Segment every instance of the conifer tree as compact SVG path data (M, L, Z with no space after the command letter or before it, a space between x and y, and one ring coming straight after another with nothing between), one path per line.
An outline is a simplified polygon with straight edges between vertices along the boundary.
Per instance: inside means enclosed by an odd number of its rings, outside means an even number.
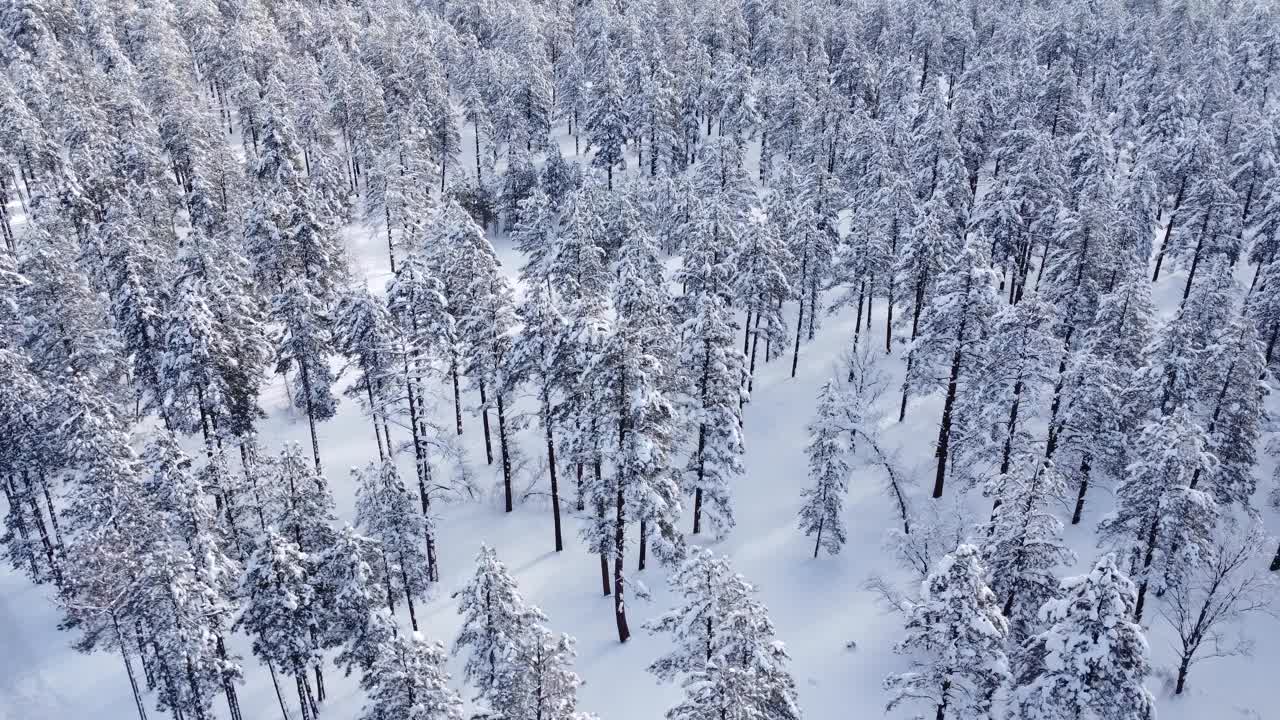
M464 651L468 653L463 673L465 679L474 683L479 691L479 697L493 704L499 702L505 680L512 671L512 665L517 662L524 634L532 624L546 621L545 617L537 607L526 604L517 587L514 579L492 549L483 545L477 557L475 574L465 587L455 594L459 602L459 614L463 616L462 626L454 642L452 653L456 655Z
M984 581L985 570L976 547L963 544L939 561L922 585L920 600L909 607L906 638L897 645L896 651L912 658L913 671L889 675L884 682L885 689L893 694L887 708L891 710L904 702L924 702L933 705L938 719L976 717L992 711L994 693L1008 680L1009 669L1004 647L1008 629L994 594Z
M412 501L400 479L393 460L387 459L378 466L371 463L361 470L352 470L357 487L355 524L368 537L378 542L383 556L383 569L389 596L395 592L403 594L408 607L412 627L416 631L418 626L414 599L424 599L431 584L431 564L423 540L431 534L426 527L430 519L412 508Z
M1047 720L1060 717L1091 716L1106 720L1152 720L1155 716L1154 699L1143 683L1150 668L1147 643L1137 622L1131 619L1135 603L1135 585L1118 569L1114 556L1104 555L1087 574L1062 580L1059 598L1048 601L1039 612L1048 628L1028 638L1016 654L1016 672L1010 703L1012 714L1021 720Z
M560 552L563 548L561 521L561 495L556 452L556 418L558 414L554 399L571 387L573 380L567 371L571 366L566 354L566 322L550 296L550 292L540 282L528 287L527 297L518 310L523 327L514 339L511 353L509 374L514 380L532 383L539 403L539 415L545 437L550 486L555 551Z
M932 495L935 499L942 497L948 460L952 451L951 438L955 418L956 402L962 383L969 383L974 372L982 367L984 347L982 341L988 334L998 301L995 295L995 278L977 241L971 240L943 277L929 302L920 333L910 353L915 361L909 360L906 384L922 387L945 387L945 397L936 448L937 470Z
M442 646L437 642L428 641L416 631L407 635L395 635L385 638L372 665L362 677L361 686L369 696L369 701L358 716L360 720L380 720L393 717L408 720L459 720L463 718L462 701L457 692L448 686L449 675L445 670L446 655Z
M983 548L985 563L991 574L991 588L1000 602L1013 642L1018 643L1036 627L1037 612L1046 601L1056 598L1058 582L1055 568L1074 562L1074 555L1061 541L1062 524L1050 510L1049 505L1063 494L1065 488L1060 474L1051 462L1040 463L1037 458L1023 457L1014 472L1002 478L997 496L998 506L988 527L988 533Z
M1218 509L1211 494L1192 488L1192 480L1198 472L1208 475L1216 471L1219 461L1206 450L1205 432L1195 421L1186 408L1180 407L1167 415L1149 420L1133 441L1132 460L1117 490L1117 510L1103 521L1099 532L1130 559L1138 586L1134 620L1141 620L1148 588L1161 592L1171 583L1177 583L1207 545Z
M801 492L805 501L800 510L800 526L806 536L815 536L814 558L824 546L830 555L838 554L846 541L846 530L843 518L843 504L851 471L849 460L851 440L848 430L841 424L845 401L834 380L828 380L819 391L816 415L809 428L811 438L808 448L810 478L814 484Z

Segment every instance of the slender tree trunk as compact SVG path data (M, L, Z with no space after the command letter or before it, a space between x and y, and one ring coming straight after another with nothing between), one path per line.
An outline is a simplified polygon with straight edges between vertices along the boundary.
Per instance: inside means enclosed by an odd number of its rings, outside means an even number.
M304 365L299 364L300 370L300 377L305 395L305 409L308 421L315 468L317 475L323 475L319 451L319 446L312 402L312 395L309 374Z
M1177 212L1183 200L1186 187L1186 176L1184 175L1180 180L1179 188L1173 204L1157 256L1152 278L1152 282L1156 282L1159 278L1163 262L1175 224Z
M378 422L378 418L371 383L366 372L364 383L370 405L371 419L374 427L379 459L381 462L385 462L387 456L384 451L383 438ZM388 438L387 449L390 450L390 443Z
M803 289L807 282L808 266L808 248L806 247L802 258L800 278L800 284L801 292L797 293L798 313L797 326L791 373L791 377L795 378L798 362L798 354L803 326L804 316L804 302Z
M608 597L611 593L607 548L603 544L600 548L600 564L603 595ZM598 521L601 528L605 527L606 510L604 497L600 496L596 500ZM593 465L596 487L602 489L602 473L600 460L596 460Z
M648 531L647 520L642 517L640 523L640 540L638 558L638 570L642 571L646 569L647 548L647 537Z
M402 582L404 586L405 597L411 622L412 631L417 632L419 628L416 616L416 611L404 561L403 556L401 557L401 566Z
M489 420L487 412L487 408L486 387L483 378L479 382L479 391L481 403L481 412L487 464L493 465L493 457L490 428Z
M1139 586L1134 613L1134 622L1140 622L1143 614L1149 581L1147 575L1154 558L1158 534L1158 518L1154 517L1150 519L1146 540L1146 548L1143 561L1143 578Z
M821 544L821 540L825 522L825 517L819 519L819 524L816 536L813 554L814 560L818 557Z
M462 415L460 397L460 387L456 351L454 351L451 361L450 371L452 382L455 404L456 434L460 436L463 432Z
M1091 467L1091 453L1085 452L1082 458L1080 468L1080 480L1078 493L1071 521L1072 525L1079 524L1085 503L1085 499L1089 484L1089 478Z
M113 610L111 614L112 622L126 670L131 689L140 720L147 720L145 705L126 647L126 641L120 630L117 614Z
M630 635L626 615L624 599L624 573L625 527L626 522L624 494L624 483L620 479L616 493L616 517L614 533L614 607L616 624L620 643L625 643Z
M555 551L560 553L563 549L560 503L554 437L550 418L551 414L548 400L544 396L543 420L547 445L549 469L554 533Z
M937 460L937 468L932 496L934 499L942 497L948 457L952 417L957 390L962 358L962 350L958 346L953 355L950 374L940 427L936 452ZM964 329L962 321L959 335L963 337Z
M511 464L505 422L505 406L502 392L497 392L495 397L497 407L499 436L504 484L505 511L509 513L513 511L513 504L511 470Z

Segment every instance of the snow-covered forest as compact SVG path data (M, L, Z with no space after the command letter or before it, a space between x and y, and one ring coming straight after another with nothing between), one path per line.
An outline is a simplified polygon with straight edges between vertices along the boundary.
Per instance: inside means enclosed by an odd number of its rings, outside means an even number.
M1280 6L1257 0L0 0L0 720L354 720L828 720L875 717L951 720L1130 720L1277 717L1273 675L1280 662L1280 427L1269 388L1280 368Z

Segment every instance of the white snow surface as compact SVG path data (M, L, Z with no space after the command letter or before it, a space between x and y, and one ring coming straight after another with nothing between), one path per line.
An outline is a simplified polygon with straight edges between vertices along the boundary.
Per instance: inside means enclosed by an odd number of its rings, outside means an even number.
M885 714L884 676L907 669L907 659L892 652L903 633L903 618L865 585L879 576L908 593L916 581L896 563L885 533L901 525L876 466L856 464L845 506L849 542L838 556L812 557L813 542L796 527L802 489L809 482L805 447L820 385L836 371L853 338L852 310L821 318L815 341L802 341L797 377L790 378L791 353L757 367L753 395L744 412L745 474L732 490L738 524L726 540L708 545L756 586L792 659L802 712L810 720L912 717L923 708L908 705ZM515 436L526 462L515 479L516 490L530 492L509 515L501 510L501 462L486 466L477 396L467 396L463 440L469 466L489 494L482 500L437 508L441 582L417 611L423 635L450 647L461 622L451 595L469 579L480 544L490 544L517 579L523 596L546 612L550 629L576 637L581 709L607 720L654 720L683 697L678 684L661 684L644 669L667 649L668 638L645 633L640 624L672 607L665 569L652 559L644 573L635 573L636 549L629 543L627 611L633 634L626 644L618 644L611 597L601 596L599 561L578 540L572 476L562 478L562 510L567 513L564 552L555 554L542 433L533 414ZM80 654L71 647L74 635L56 630L60 615L51 594L6 567L0 569L0 720L127 720L138 716L119 653ZM1149 680L1161 720L1280 720L1273 679L1280 664L1280 622L1263 614L1236 630L1256 640L1254 656L1210 659L1193 667L1187 690L1175 699L1176 637L1164 622L1157 609L1143 618L1155 671ZM883 439L911 483L909 501L915 513L964 511L971 527L989 515L990 502L977 491L951 482L941 503L929 497L935 465L934 448L942 402L940 393L911 399L904 423L896 420L905 354L900 347L884 356L884 299L877 297L870 332L862 331L861 342L876 348L890 383L879 404ZM320 451L342 521L352 520L355 490L348 469L378 458L371 424L354 402L344 399L335 418L318 426ZM343 230L353 275L379 294L390 274L383 228L354 224ZM275 377L261 398L269 417L258 426L263 449L274 453L285 441L310 446L306 419L288 408L283 383ZM243 659L245 682L238 693L245 720L272 720L282 715L267 671L250 653L247 639L237 635L230 644ZM1086 573L1100 553L1095 532L1098 520L1113 508L1112 481L1091 486L1084 520L1064 532L1079 561L1062 575ZM356 679L329 665L320 719L344 720L355 716L365 700ZM1160 322L1177 307L1186 272L1165 272L1152 291ZM489 232L505 273L517 284L522 258L505 234ZM1260 508L1273 484L1274 456L1259 452ZM471 708L475 690L461 683L462 656L449 660L453 683ZM446 428L452 426L452 401L443 388L434 411ZM560 126L558 140L567 159L575 160L572 140ZM281 680L292 718L299 717L292 685ZM413 476L412 453L400 453L403 477ZM1240 264L1236 278L1247 288L1254 267ZM168 717L154 709L154 693L146 694L149 718ZM796 307L790 303L784 311L794 332ZM516 404L528 414L536 407L528 396ZM471 151L471 127L464 127L462 147ZM228 717L221 697L213 705L218 718ZM396 616L408 628L407 609L399 603ZM1269 529L1277 527L1275 513L1264 511ZM1274 417L1280 406L1274 396L1267 403ZM636 598L641 583L652 597ZM1057 512L1066 521L1070 513L1065 504ZM747 157L754 171L758 150ZM437 458L437 470L451 469Z

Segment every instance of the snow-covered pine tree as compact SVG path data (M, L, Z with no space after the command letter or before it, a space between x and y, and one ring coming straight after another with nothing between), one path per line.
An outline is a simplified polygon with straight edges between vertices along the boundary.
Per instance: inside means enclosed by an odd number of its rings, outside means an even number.
M457 692L447 685L450 677L445 668L447 656L440 643L427 640L417 631L410 634L393 635L384 639L374 662L361 679L361 686L368 695L369 701L362 709L359 720L382 720L386 718L399 718L405 720L463 720L463 703Z
M513 511L513 494L512 481L514 445L509 438L514 428L509 429L508 402L515 385L508 360L517 324L513 287L499 271L499 265L491 249L486 253L475 253L473 257L478 261L469 274L471 281L464 292L468 302L467 310L458 319L458 332L467 349L465 367L468 378L478 386L482 400L482 412L486 412L491 401L496 409L505 511Z
M547 451L555 550L559 552L563 550L561 519L559 469L556 453L556 398L571 388L574 381L568 371L572 366L566 355L566 322L550 295L550 290L540 282L534 282L527 288L526 297L518 309L522 327L514 339L508 361L508 374L513 382L526 382L532 384L539 404L539 417L542 425Z
M951 447L952 430L957 421L954 414L962 382L967 384L983 364L985 345L999 301L995 293L995 274L990 268L981 239L971 238L940 280L930 299L919 334L912 347L903 397L905 407L907 385L928 388L945 387L945 397L936 448L937 468L932 495L935 499L942 497Z
M243 580L242 596L247 599L235 626L252 637L254 654L264 662L282 668L295 678L302 720L313 720L318 710L307 672L311 666L317 667L323 658L314 634L319 624L317 616L321 611L317 604L316 590L307 568L307 555L295 543L269 527L258 544Z
M1126 440L1136 429L1142 418L1141 408L1126 407L1125 391L1135 371L1143 362L1150 339L1153 310L1144 266L1131 265L1123 270L1114 290L1100 297L1096 314L1078 349L1069 356L1058 395L1061 406L1057 436L1061 445L1056 461L1063 467L1075 467L1069 474L1078 488L1071 524L1079 524L1094 465L1117 474L1125 467Z
M608 44L606 39L600 59L601 64L593 68L593 81L590 86L590 94L585 128L588 139L588 147L595 150L591 162L592 166L606 170L607 190L612 191L614 186L614 170L624 165L626 144L632 121L628 116L621 81L618 74L616 54Z
M273 315L280 323L280 334L277 340L276 374L285 375L296 370L297 383L292 392L292 405L305 413L310 430L311 446L316 473L322 473L322 468L316 424L335 417L338 401L333 394L335 378L329 364L329 357L335 348L329 311L313 284L301 276L294 275L285 280L282 288L273 301Z
M355 516L355 524L365 535L379 544L388 594L402 593L408 607L412 628L416 631L418 627L414 599L425 599L431 583L431 560L426 551L425 539L431 535L427 527L430 519L413 508L413 501L400 479L394 460L388 459L377 465L373 463L351 472L357 488Z
M502 693L504 681L512 671L512 664L519 662L520 646L529 627L547 619L536 606L526 604L517 587L515 581L492 548L482 545L476 560L476 571L471 580L455 594L463 622L452 648L453 655L468 652L462 676L477 687L479 697L495 704Z
M1177 583L1185 572L1195 564L1198 553L1206 550L1219 508L1210 493L1192 488L1192 480L1198 472L1209 476L1217 470L1218 460L1206 450L1206 434L1187 408L1179 407L1167 415L1150 419L1132 441L1131 461L1117 490L1117 510L1102 521L1099 531L1133 565L1131 574L1139 583L1134 616L1135 621L1141 620L1148 587L1160 592L1171 583Z
M1148 647L1140 626L1132 618L1135 602L1135 587L1117 566L1114 555L1104 555L1087 574L1062 580L1058 598L1045 603L1038 616L1048 627L1028 639L1017 652L1010 704L1011 715L1021 720L1054 720L1065 717L1095 717L1101 720L1153 720L1155 700L1143 683L1149 671Z
M678 645L673 652L658 659L649 669L661 679L669 681L682 674L686 698L667 712L670 718L688 720L719 718L768 718L774 720L800 720L794 681L786 667L789 658L782 643L773 638L775 630L764 605L754 597L755 588L729 567L727 560L704 551L695 551L671 579L674 586L684 595L684 603L646 626L653 632L671 632Z
M986 338L975 373L983 381L965 384L956 403L964 428L956 449L959 456L969 458L965 474L976 481L985 472L995 469L995 488L999 488L1000 478L1010 472L1015 461L1031 454L1032 435L1027 426L1034 426L1057 375L1057 366L1062 353L1061 345L1054 334L1055 308L1036 293L1017 303L1001 308L991 320L990 336Z
M522 694L502 704L504 717L519 720L586 720L591 717L577 710L577 689L583 683L572 667L576 655L573 638L564 634L557 636L539 623L528 627L513 668L519 672L519 680L503 690L522 689Z
M1076 556L1062 542L1062 522L1051 512L1050 505L1063 495L1065 486L1061 475L1051 461L1041 462L1037 456L1019 456L1012 473L1003 473L996 496L998 505L988 526L982 552L991 577L990 585L999 602L1009 627L1009 636L1015 645L1035 630L1037 614L1044 603L1057 597L1058 581L1055 569L1073 562Z
M601 408L606 429L617 431L617 445L606 439L604 448L617 447L612 478L597 477L590 494L600 503L599 510L612 509L610 523L601 520L588 532L597 545L607 536L612 542L607 551L613 560L613 587L615 618L621 643L630 636L623 599L625 581L624 564L627 522L640 519L640 553L643 560L652 530L655 554L664 560L679 559L684 549L676 528L680 511L679 490L670 461L677 425L677 412L672 399L680 379L664 353L676 345L672 334L671 307L653 240L640 228L624 240L612 300L617 318L592 348L582 369L591 401Z
M851 469L849 461L853 439L844 423L845 399L836 380L828 380L819 391L816 414L809 426L810 440L807 450L809 461L809 476L814 484L801 492L804 501L800 511L800 526L806 536L815 536L814 558L824 546L829 554L838 554L846 541L846 530L843 518L843 506Z
M383 550L376 541L360 534L349 524L344 524L336 533L333 542L316 564L315 582L329 602L325 607L327 635L321 640L324 647L342 647L334 662L348 674L357 668L365 672L372 666L381 643L395 631L395 619L389 613L394 613L394 595L389 592L390 584Z
M365 288L344 292L335 311L334 338L350 366L357 370L358 378L344 393L356 399L372 421L380 460L384 460L394 453L387 418L388 385L394 383L397 373L398 327L394 322L384 300L376 297Z
M924 702L933 705L938 719L980 717L992 711L994 695L1009 678L1009 667L1004 647L1008 629L996 597L984 580L985 572L978 549L971 545L963 544L942 558L922 584L920 599L908 608L907 637L897 645L896 651L912 658L912 671L888 675L883 685L892 695L887 707L891 710L905 702Z
M395 351L400 364L398 382L404 401L402 408L407 411L418 484L419 499L424 516L429 514L432 483L431 454L434 429L429 422L429 408L424 383L436 364L448 365L453 388L456 432L462 434L462 421L460 391L457 372L458 342L456 323L443 293L444 287L420 251L414 248L403 259L395 277L388 282L386 295L389 310L399 330L397 337L400 345ZM431 581L438 581L434 536L428 535L427 544Z
M744 234L735 259L735 298L746 308L748 320L745 325L743 353L749 355L748 393L751 389L760 337L765 336L767 345L781 347L787 338L781 310L783 302L793 294L786 275L786 268L792 263L787 246L782 242L775 225L753 217L745 225Z
M1270 418L1263 401L1267 390L1262 381L1265 369L1263 351L1258 339L1255 325L1247 317L1238 317L1233 320L1225 341L1211 347L1209 363L1219 369L1220 385L1216 394L1205 408L1209 418L1205 421L1206 449L1218 459L1217 471L1211 476L1194 475L1190 484L1192 490L1203 484L1221 507L1235 505L1249 512L1258 483L1253 473L1261 429Z

